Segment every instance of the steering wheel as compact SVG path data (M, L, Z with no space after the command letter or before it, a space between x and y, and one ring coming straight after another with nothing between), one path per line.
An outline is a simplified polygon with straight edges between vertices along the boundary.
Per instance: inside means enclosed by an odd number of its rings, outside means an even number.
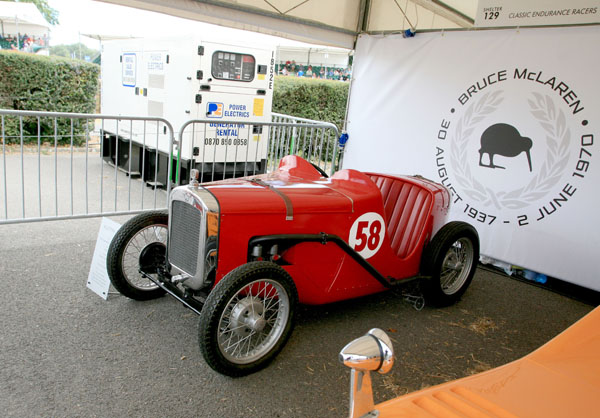
M327 173L322 169L320 167L313 163L310 164L319 172L321 176L327 178L329 177Z

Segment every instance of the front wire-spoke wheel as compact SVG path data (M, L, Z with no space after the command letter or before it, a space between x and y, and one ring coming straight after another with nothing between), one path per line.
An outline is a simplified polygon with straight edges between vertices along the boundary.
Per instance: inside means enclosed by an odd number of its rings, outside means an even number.
M441 228L425 249L422 260L421 267L422 274L429 277L424 283L424 292L428 301L435 305L446 306L458 301L468 287L474 276L479 256L479 241L477 232L474 227L464 222L453 221Z
M200 348L208 364L215 370L228 376L242 376L262 369L274 358L283 347L292 331L295 306L297 302L297 292L293 281L287 272L275 264L268 262L252 262L233 270L220 281L210 293L200 316L199 333Z
M218 339L219 348L225 358L235 364L248 364L266 355L275 345L283 333L290 314L290 304L288 294L277 281L269 280L256 280L243 287L228 302L219 322Z
M112 284L121 294L136 300L149 300L163 295L164 291L153 282L143 277L140 273L140 269L149 274L156 274L159 268L164 265L165 260L168 230L168 216L165 212L153 211L140 214L130 219L118 230L109 247L107 255L107 266L108 274Z

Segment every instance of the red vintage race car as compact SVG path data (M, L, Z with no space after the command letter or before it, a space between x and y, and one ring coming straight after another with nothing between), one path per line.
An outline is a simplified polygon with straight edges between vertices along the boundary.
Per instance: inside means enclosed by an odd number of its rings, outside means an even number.
M200 316L199 341L204 358L214 370L233 377L248 374L265 367L280 351L292 332L296 304L324 304L371 294L420 280L420 286L430 304L446 305L457 301L472 281L479 255L478 233L471 225L461 222L445 222L451 196L444 187L423 178L359 172L351 169L340 170L330 178L321 170L296 155L282 158L278 170L264 175L200 184L194 179L188 185L174 188L170 196L169 212L146 212L131 219L117 232L109 248L107 266L111 282L122 294L136 300L146 300L169 293Z

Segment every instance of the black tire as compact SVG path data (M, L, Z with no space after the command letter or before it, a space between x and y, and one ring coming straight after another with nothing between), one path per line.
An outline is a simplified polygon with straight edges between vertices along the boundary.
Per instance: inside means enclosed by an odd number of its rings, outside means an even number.
M140 264L144 259L145 271L155 269L160 265L165 263L166 245L166 240L168 232L168 214L163 211L152 211L140 214L127 221L118 231L112 240L107 253L107 268L109 277L114 287L122 294L132 299L140 301L154 299L164 295L165 291L139 273Z
M474 227L464 222L453 221L441 228L425 249L421 265L422 274L431 278L423 281L423 291L428 302L436 306L448 306L458 301L464 293L473 279L479 258L479 241L478 234Z
M205 249L205 266L206 278L205 287L210 289L213 285L216 273L217 263L217 258L218 242L216 236L209 236L206 242Z
M214 288L209 295L201 312L199 323L199 346L206 362L212 369L227 376L236 377L247 375L266 367L282 349L293 331L295 310L298 300L297 291L294 282L286 271L274 263L262 261L248 263L229 272Z

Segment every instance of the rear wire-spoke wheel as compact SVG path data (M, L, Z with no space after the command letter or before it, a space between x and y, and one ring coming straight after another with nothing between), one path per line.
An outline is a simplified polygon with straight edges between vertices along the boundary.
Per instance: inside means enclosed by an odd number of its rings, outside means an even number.
M109 277L114 287L123 295L136 300L148 300L162 296L165 292L153 282L143 277L140 273L140 269L149 274L156 275L159 268L165 264L165 260L168 230L168 214L160 211L144 212L130 219L118 230L109 247L107 255L107 268Z
M444 306L457 302L468 287L474 276L479 256L479 241L477 231L470 224L455 221L447 224L437 233L425 250L422 263L422 272L431 278L425 282L424 289L427 299L435 305Z
M297 301L297 292L293 281L287 272L275 264L268 262L252 262L233 270L220 281L210 293L200 316L199 331L199 344L204 357L211 368L223 374L235 377L250 374L263 368L273 359L284 346L292 331L295 308Z
M450 295L454 294L462 288L469 277L473 263L473 245L470 239L464 238L460 238L451 245L446 254L442 263L442 269L440 273L440 281L441 289L445 294Z

